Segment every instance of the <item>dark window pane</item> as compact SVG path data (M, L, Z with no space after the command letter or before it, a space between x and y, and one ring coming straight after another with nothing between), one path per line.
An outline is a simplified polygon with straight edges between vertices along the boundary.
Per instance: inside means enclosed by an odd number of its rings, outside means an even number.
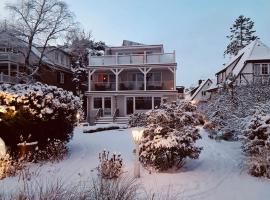
M133 114L133 97L127 97L126 100L126 105L127 115L132 114Z
M136 97L135 100L135 104L136 110L148 110L152 109L152 97Z
M156 109L160 107L161 101L161 97L154 97L154 108Z
M94 107L95 109L102 108L102 98L96 97L98 98L94 98Z

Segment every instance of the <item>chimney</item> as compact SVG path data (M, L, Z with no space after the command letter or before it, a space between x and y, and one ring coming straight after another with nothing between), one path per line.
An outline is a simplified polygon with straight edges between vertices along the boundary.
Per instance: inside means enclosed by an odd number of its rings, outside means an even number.
M200 79L198 82L198 86L199 85L204 81Z

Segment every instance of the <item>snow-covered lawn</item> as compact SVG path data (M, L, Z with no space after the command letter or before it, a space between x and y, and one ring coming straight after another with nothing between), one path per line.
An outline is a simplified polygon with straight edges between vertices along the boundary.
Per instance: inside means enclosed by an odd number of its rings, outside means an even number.
M208 138L205 132L201 129L202 139L197 143L204 148L198 160L188 160L184 168L176 172L158 173L151 173L141 168L141 177L139 180L146 189L153 192L158 191L166 192L170 187L170 191L179 194L179 199L205 199L209 200L236 199L255 200L253 199L268 200L270 196L270 181L249 176L243 168L243 157L241 153L239 142L217 142ZM121 152L124 162L126 175L133 176L133 155L132 151L134 147L131 136L131 129L112 130L88 134L81 132L88 127L77 127L74 132L74 137L69 144L70 154L68 158L58 163L42 165L40 168L36 164L30 168L36 169L36 180L49 181L59 179L67 183L83 181L85 179L96 175L96 168L98 164L98 154L104 149L114 152ZM14 189L17 184L18 176L0 181L0 191Z

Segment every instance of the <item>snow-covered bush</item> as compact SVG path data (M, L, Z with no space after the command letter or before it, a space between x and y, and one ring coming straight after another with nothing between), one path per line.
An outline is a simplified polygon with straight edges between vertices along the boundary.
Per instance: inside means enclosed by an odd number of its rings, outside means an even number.
M129 118L129 122L128 120L129 127L142 127L146 125L147 117L148 119L148 115L149 114L145 113L141 112L143 113L136 113L132 114Z
M121 175L122 171L123 161L121 157L121 154L116 154L114 153L110 159L109 155L109 151L105 151L105 150L101 153L99 153L99 160L100 162L98 168L98 173L101 178L108 179L112 179L117 178Z
M57 87L53 86L44 85L40 83L36 83L31 85L23 84L12 85L6 84L0 85L0 135L8 146L10 146L12 150L16 149L16 145L20 142L20 138L21 134L25 138L31 135L31 141L38 141L39 148L44 148L48 142L48 138L53 139L58 139L64 141L68 141L72 136L73 125L76 121L76 114L81 110L81 103L80 99L69 92Z
M39 150L37 149L34 153L33 157L33 161L44 161L57 162L64 159L64 158L68 153L68 149L66 145L66 143L67 142L56 139L51 139L53 140L48 139L48 143L45 149Z
M259 115L258 115L253 119L252 119L249 127L245 134L245 140L243 145L243 149L246 154L247 154L248 160L249 173L254 176L259 177L265 177L270 178L270 115L263 116Z
M208 122L214 125L214 129L210 130L210 136L217 139L227 138L231 140L235 140L238 136L243 134L243 130L247 128L249 122L253 117L254 114L258 112L265 113L270 113L270 89L269 85L250 85L246 86L238 86L234 88L233 96L230 91L225 89L221 91L205 103L199 104L199 109L205 116Z
M8 155L10 154L6 154L4 157L0 157L0 180L10 175L15 173L13 169L12 162L13 162L10 156Z
M145 129L143 135L140 145L140 160L145 167L150 169L152 168L158 171L163 171L173 167L181 167L187 157L194 159L198 158L202 148L194 146L196 141L202 137L198 134L198 130L195 126L201 124L201 119L200 115L196 111L196 107L188 103L184 102L184 103L180 105L170 104L164 104L160 106L160 109L153 110L148 112L147 124Z

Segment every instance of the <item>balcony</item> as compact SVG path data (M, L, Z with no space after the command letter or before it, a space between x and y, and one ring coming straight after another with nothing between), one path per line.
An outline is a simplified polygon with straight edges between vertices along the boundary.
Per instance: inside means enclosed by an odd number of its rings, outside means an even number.
M173 90L174 85L173 81L151 81L146 83L146 91L159 90ZM118 90L119 91L128 91L133 90L135 91L142 90L143 92L144 88L144 81L119 81ZM101 82L94 82L90 85L92 85L91 91L116 91L116 82L105 82L107 83Z
M122 55L115 55L95 56L90 56L89 59L89 65L92 66L101 66L120 65L130 65L149 64L164 64L175 63L175 53L167 53L163 54L142 54Z
M19 55L15 54L16 53L1 52L0 53L0 62L3 61L7 61L18 62L19 60Z
M13 76L6 75L2 73L0 73L0 83L8 83L15 84L19 82L18 78Z
M115 91L116 89L116 83L114 82L94 82L93 87L95 87L91 90L96 91Z

